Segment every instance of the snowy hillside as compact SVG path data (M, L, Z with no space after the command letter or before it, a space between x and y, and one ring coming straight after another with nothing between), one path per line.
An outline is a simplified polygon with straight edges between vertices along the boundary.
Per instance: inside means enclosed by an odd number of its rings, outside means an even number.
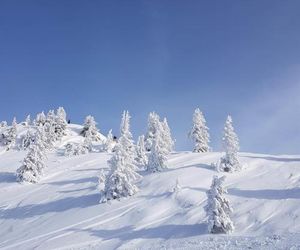
M243 153L239 155L244 168L241 172L226 174L227 197L231 202L233 209L234 234L228 235L215 235L207 234L206 216L204 210L207 198L206 193L211 183L213 175L219 174L211 167L211 163L217 162L222 153L203 153L181 152L172 153L168 158L169 168L160 173L139 172L144 177L138 184L140 191L132 197L99 204L99 192L97 188L100 169L107 169L107 161L112 155L108 153L94 152L85 155L66 157L61 153L65 144L83 139L79 134L82 127L78 125L68 125L68 133L48 156L45 173L40 182L35 184L21 184L16 181L15 173L27 152L17 150L1 151L0 160L0 249L113 249L117 248L126 249L206 249L210 248L243 249L247 248L270 249L285 249L292 246L300 249L300 156L278 156ZM181 188L178 192L172 192L178 177Z

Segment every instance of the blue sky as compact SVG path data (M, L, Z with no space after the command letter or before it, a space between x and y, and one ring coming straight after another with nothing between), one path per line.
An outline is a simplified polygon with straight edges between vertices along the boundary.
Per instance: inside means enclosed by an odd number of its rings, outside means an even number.
M183 1L179 0L165 1L161 0L99 1L42 1L1 0L0 5L0 120L11 120L14 115L20 121L29 113L33 115L63 105L73 123L82 123L85 115L92 114L96 119L104 135L111 128L117 133L122 111L127 108L132 116L132 130L135 137L145 132L148 112L153 111L167 117L179 150L190 150L192 146L186 136L190 127L193 110L198 107L204 112L211 134L212 148L219 150L223 124L228 113L232 115L237 132L240 138L242 151L295 154L300 152L300 28L299 1L254 0L250 1Z

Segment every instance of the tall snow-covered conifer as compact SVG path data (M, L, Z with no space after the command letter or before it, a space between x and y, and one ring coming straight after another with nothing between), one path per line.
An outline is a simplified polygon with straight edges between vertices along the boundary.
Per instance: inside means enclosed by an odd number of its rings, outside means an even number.
M154 139L157 129L159 122L160 124L160 119L159 115L154 112L151 112L148 117L148 129L145 138L145 147L147 151L151 151L152 143Z
M45 136L44 127L40 126L37 129L35 136L34 143L29 146L29 151L26 157L24 158L22 166L17 170L17 180L20 182L29 182L34 183L38 182L40 178L43 173L43 170L45 167L46 152L45 141Z
M124 111L120 128L120 133L121 135L115 147L114 152L112 158L108 162L110 169L109 173L105 178L105 183L103 191L101 191L101 197L100 202L105 202L109 200L118 199L129 196L134 195L138 190L137 186L135 185L135 181L141 176L135 172L136 168L134 164L134 150L132 138L129 121L130 117L128 111Z
M16 142L17 132L17 122L15 117L12 122L12 125L8 128L7 129L3 135L4 137L4 143L7 147L6 150L8 150L15 146Z
M172 138L170 129L166 118L165 117L161 123L162 127L162 142L163 142L168 153L172 152L174 147L174 140Z
M57 110L55 118L55 132L57 139L61 139L64 135L66 135L67 122L66 119L66 113L63 107L59 107Z
M239 143L238 137L235 132L233 127L232 120L231 116L228 116L224 127L223 138L222 137L223 147L225 152L225 156L224 156L220 159L220 163L216 166L218 171L231 172L237 171L241 169L241 165L238 159Z
M205 208L208 218L208 229L209 233L217 234L222 233L231 233L234 229L234 227L230 217L232 212L232 208L230 206L229 202L224 195L228 191L223 187L224 179L225 181L225 176L219 178L214 175L210 190L207 191L208 203Z
M139 135L136 147L136 159L135 159L138 165L142 166L146 166L148 162L148 157L147 159L146 151L144 143L145 137L144 139L144 135L140 136Z
M209 145L208 145L210 141L209 138L208 128L206 125L206 121L202 113L198 107L194 112L193 117L193 125L191 131L189 132L189 136L195 143L194 152L207 152L210 150Z
M167 156L169 153L167 148L165 145L163 135L163 130L162 123L159 122L156 128L156 132L152 142L151 151L148 160L147 170L151 172L156 172L161 171L167 167L166 160L167 162Z

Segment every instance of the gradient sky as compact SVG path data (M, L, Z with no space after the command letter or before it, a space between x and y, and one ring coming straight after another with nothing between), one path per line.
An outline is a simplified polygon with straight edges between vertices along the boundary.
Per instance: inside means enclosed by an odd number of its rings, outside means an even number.
M228 113L232 115L236 130L240 138L241 150L245 151L280 154L300 154L300 1L255 0L247 1L152 0L86 1L68 0L46 1L0 0L0 120L11 121L14 115L20 121L28 114L34 115L38 112L64 106L72 123L82 123L86 115L90 114L94 116L104 134L111 128L118 134L121 112L127 108L132 116L132 131L135 138L146 131L148 112L153 111L167 117L176 141L176 150L190 150L193 146L187 138L193 111L197 106L204 112L211 135L211 146L219 151L223 125Z

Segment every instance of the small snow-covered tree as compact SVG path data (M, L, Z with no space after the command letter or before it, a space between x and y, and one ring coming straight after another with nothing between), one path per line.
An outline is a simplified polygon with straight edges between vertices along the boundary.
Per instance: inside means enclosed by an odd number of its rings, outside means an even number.
M14 118L12 122L12 125L8 128L7 129L3 134L4 139L4 143L7 147L6 151L7 150L11 149L14 145L15 146L17 134L17 125L16 118Z
M164 143L162 134L163 132L162 124L158 122L157 130L155 134L155 136L152 142L152 145L150 153L148 160L147 170L151 172L156 172L161 171L166 168L167 168L167 164L166 164L168 152L167 148L166 148Z
M66 156L75 156L79 155L86 154L89 152L89 148L84 144L80 143L75 143L69 142L71 143L66 144L64 154Z
M214 175L210 190L207 191L208 203L205 208L208 218L208 229L209 233L217 234L222 233L231 233L234 229L233 223L230 217L232 212L232 208L230 206L229 202L224 195L228 192L223 185L225 178L225 176L219 178Z
M103 189L101 192L101 197L100 202L106 202L113 199L118 199L129 196L134 195L138 190L137 186L135 185L135 181L141 176L135 171L136 167L134 164L134 151L132 137L130 130L130 116L128 111L124 111L120 128L120 133L121 135L117 144L116 144L112 158L107 162L110 167L110 171L105 178L105 184Z
M162 122L162 140L164 143L166 149L168 153L172 152L174 147L174 140L172 138L170 129L166 118L164 118Z
M89 129L91 137L93 141L100 141L101 139L99 133L99 131L96 125L98 124L95 121L94 117L89 115L85 119L83 130L82 129L81 134L85 137L87 136L87 132Z
M202 113L198 107L194 112L193 117L193 125L191 131L189 132L189 136L195 143L194 152L207 152L210 150L209 145L208 145L210 141L209 138L208 128L206 125L206 121Z
M153 140L154 140L158 125L160 123L160 119L159 115L154 112L151 112L148 117L148 127L147 132L145 138L145 147L147 151L151 151L152 144Z
M143 134L142 136L139 136L138 139L136 147L136 157L135 159L138 165L142 166L146 166L148 162L148 158L146 154L146 151L144 143L145 138Z
M6 128L7 126L7 122L5 121L1 121L0 126L0 128Z
M111 153L113 151L115 144L114 138L113 137L112 130L108 130L110 131L108 132L104 146L104 150L107 152Z
M225 153L225 156L222 157L217 165L217 169L218 171L231 172L237 171L241 169L241 165L238 159L239 143L239 141L233 127L232 120L231 116L228 116L224 127L224 131L222 140Z
M43 170L45 167L46 152L45 143L45 135L44 128L40 126L37 129L34 141L34 143L30 145L28 155L24 158L22 166L18 169L17 170L17 181L22 182L29 182L34 183L38 182L40 178L43 173Z

